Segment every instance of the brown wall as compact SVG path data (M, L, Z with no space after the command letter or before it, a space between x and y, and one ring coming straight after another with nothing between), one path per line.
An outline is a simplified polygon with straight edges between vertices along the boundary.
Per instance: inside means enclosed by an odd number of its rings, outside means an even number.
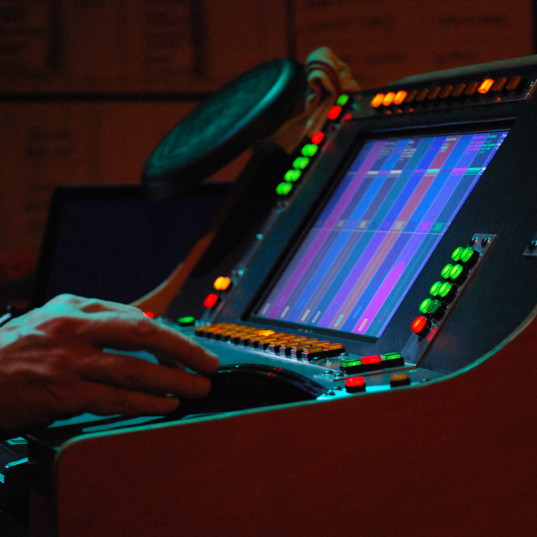
M138 182L142 165L156 143L200 98L258 62L277 57L294 56L302 62L310 51L327 44L352 66L356 77L364 87L374 87L409 74L531 54L534 50L532 0L495 4L487 0L461 0L445 3L423 0L270 0L37 0L0 0L0 281L15 282L31 272L39 246L50 193L56 185Z

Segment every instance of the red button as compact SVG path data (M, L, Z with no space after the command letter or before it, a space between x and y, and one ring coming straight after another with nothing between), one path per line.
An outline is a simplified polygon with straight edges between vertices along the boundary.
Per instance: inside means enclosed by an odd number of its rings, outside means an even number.
M360 376L356 376L354 377L350 377L345 380L345 388L348 393L354 393L361 392L365 391L366 387L366 382L364 377Z
M212 308L217 304L219 300L219 296L213 293L210 293L205 299L203 303L204 307L208 309Z

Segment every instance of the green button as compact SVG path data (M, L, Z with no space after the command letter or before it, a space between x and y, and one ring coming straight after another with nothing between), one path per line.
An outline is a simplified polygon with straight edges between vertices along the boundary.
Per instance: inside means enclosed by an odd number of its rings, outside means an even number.
M306 168L309 164L311 160L307 157L302 156L297 158L293 161L293 168L300 170L302 170Z
M442 282L439 290L438 294L441 298L445 298L452 290L454 285L448 282Z
M466 247L461 254L460 262L467 263L476 257L477 257L478 253L476 250L471 247Z
M302 171L294 169L291 169L286 172L284 176L284 179L286 182L293 183L299 180L302 174Z
M343 94L339 96L335 104L342 107L346 105L349 100L350 96L347 94Z
M453 268L453 266L452 264L448 264L444 266L441 271L441 276L446 279L449 279L450 277L451 272Z
M181 326L192 326L195 322L195 317L191 316L183 316L185 317L180 317L177 322Z
M444 282L438 281L436 281L431 287L429 293L434 297L438 296L440 292L440 290Z
M282 182L276 188L276 193L279 195L283 196L287 195L292 191L293 187L292 183Z
M461 261L461 256L465 249L462 247L457 247L453 252L451 256L451 258L454 262L458 262Z
M457 264L452 267L448 279L455 280L456 280L460 277L464 270L463 266L459 264Z
M312 157L318 152L319 148L317 145L313 144L306 144L302 149L301 154L305 157Z

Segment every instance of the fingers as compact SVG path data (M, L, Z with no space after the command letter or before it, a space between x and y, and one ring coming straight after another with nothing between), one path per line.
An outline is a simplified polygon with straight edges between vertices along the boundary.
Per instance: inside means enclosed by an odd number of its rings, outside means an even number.
M125 388L131 390L160 395L172 394L191 398L202 397L208 394L210 387L210 381L205 377L180 369L154 364L136 357L109 353L104 353L89 357L82 363L79 373L82 379L104 384Z
M170 365L183 365L201 373L211 373L215 371L219 364L218 358L178 332L160 322L153 321L142 315L128 315L112 312L103 312L97 315L91 316L91 322L84 322L77 327L76 336L81 337L102 347L114 348L124 350L144 350L153 354L163 363Z
M74 415L85 412L89 412L100 415L108 415L119 414L128 417L142 415L165 415L177 409L180 401L176 398L143 393L87 381L80 384L76 399L71 400L69 414Z

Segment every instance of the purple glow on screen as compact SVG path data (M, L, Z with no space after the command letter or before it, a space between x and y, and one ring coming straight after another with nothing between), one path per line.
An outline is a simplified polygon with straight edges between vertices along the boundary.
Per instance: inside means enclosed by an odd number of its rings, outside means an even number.
M378 139L365 142L340 184L304 238L301 244L255 314L264 318L332 329L373 337L380 336L419 273L506 136L507 131L482 133Z

